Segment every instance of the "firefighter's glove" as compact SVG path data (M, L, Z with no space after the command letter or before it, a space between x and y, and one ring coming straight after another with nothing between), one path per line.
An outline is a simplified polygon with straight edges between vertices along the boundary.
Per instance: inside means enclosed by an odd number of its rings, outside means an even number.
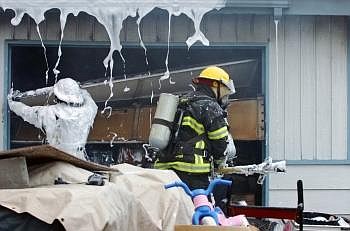
M227 157L227 162L232 162L235 157L236 159L236 150L234 142L232 137L231 134L228 134L227 145L225 152L224 152Z
M9 93L7 97L8 99L8 101L15 101L17 100L19 95L20 95L20 91L16 90L15 92L13 89L14 88L11 88Z
M214 160L214 168L219 169L221 169L227 167L227 156L223 156L225 157L222 157L219 159Z

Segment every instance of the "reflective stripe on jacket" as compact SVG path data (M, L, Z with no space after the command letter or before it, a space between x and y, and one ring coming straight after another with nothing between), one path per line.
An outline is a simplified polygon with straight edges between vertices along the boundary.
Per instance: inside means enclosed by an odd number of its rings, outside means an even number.
M174 148L171 153L165 153L166 158L160 157L155 164L155 168L162 169L174 169L180 171L194 173L210 173L210 168L209 157L219 158L224 155L224 152L227 146L228 129L223 110L212 95L210 95L210 91L205 92L198 90L186 96L189 100L184 108L184 112L179 131L177 140L175 142Z

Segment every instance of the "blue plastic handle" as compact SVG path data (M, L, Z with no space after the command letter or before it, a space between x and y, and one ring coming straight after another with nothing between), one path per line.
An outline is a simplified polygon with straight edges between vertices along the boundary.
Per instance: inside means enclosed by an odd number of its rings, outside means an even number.
M182 187L188 196L189 195L192 199L193 195L193 194L189 188L184 182L180 181L175 181L175 182L168 184L167 184L164 186L166 190L167 189L173 187Z
M228 180L217 179L213 179L215 180L211 181L208 187L205 191L203 190L195 190L191 191L187 185L184 182L180 181L176 181L172 183L164 185L165 189L167 189L173 187L182 187L187 195L188 195L192 198L195 195L199 194L210 195L210 194L216 185L221 184L229 186L233 183L232 182ZM193 193L196 192L195 194Z
M215 180L211 181L206 191L205 190L206 195L209 195L212 191L216 185L221 184L229 186L233 183L232 182L228 180L217 179L213 179Z

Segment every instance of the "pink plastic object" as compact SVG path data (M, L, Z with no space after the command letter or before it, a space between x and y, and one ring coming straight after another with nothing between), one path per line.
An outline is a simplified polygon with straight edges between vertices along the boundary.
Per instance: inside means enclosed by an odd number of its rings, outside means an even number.
M222 226L245 226L245 227L249 225L249 224L245 216L243 215L239 215L231 217L226 218L224 214L223 213L219 213L218 216L219 224Z
M213 210L213 206L208 200L207 196L205 195L198 195L193 198L193 202L196 209L197 208L201 206L207 206L212 210Z

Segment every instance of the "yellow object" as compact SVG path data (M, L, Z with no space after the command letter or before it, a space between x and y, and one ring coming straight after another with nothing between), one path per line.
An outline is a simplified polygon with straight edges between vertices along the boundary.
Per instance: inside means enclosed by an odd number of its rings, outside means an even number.
M235 93L235 88L233 82L230 78L229 74L224 70L221 68L214 66L210 66L206 68L200 73L199 78L203 78L207 79L214 80L218 81L222 83L229 89L231 94Z

